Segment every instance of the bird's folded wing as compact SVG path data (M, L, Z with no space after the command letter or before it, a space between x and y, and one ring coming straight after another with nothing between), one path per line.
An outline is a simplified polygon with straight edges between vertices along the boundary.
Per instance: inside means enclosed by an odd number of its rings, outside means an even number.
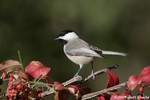
M96 52L90 49L86 48L78 48L80 49L75 49L71 50L68 52L66 53L72 56L81 56L94 57L98 57L102 58L102 56L101 56Z
M91 45L90 48L92 50L96 52L97 53L102 56L102 50L95 46Z

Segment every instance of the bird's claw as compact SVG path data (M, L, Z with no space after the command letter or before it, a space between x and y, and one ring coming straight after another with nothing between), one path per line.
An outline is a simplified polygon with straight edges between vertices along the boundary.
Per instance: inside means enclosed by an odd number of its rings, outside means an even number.
M95 77L93 69L91 73L93 80L95 80Z

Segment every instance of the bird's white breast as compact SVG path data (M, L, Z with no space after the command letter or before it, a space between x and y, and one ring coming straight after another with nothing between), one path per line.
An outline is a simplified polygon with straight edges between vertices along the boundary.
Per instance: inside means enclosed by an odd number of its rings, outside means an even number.
M90 63L92 60L93 62L93 57L79 56L71 56L67 54L65 55L73 62L80 65L81 63L82 65Z
M63 46L65 47L63 48L64 50L65 55L73 62L77 64L82 65L90 63L92 60L93 62L93 57L91 56L82 56L78 55L76 56L67 54L66 51L66 47L69 47L68 46L68 44L67 44ZM69 44L71 47L72 45ZM77 46L79 45L74 45ZM81 41L81 43L82 43L82 42ZM84 47L84 46L83 45L83 47ZM66 46L66 45L67 45L67 46ZM68 49L68 48L67 48L67 49Z

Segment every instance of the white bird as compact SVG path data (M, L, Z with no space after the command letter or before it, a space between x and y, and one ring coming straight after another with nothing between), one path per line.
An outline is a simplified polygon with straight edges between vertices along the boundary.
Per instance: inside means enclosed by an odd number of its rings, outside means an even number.
M88 43L81 39L79 37L74 31L68 30L64 30L63 32L62 30L55 40L59 40L60 42L64 44L64 45L63 49L65 54L70 60L76 64L78 64L80 68L79 69L75 75L73 76L75 77L77 76L84 65L90 63L91 61L92 66L92 70L91 74L93 75L93 79L95 77L93 71L93 62L94 58L104 58L101 56L106 55L113 55L124 56L128 55L125 53L110 51L108 51L102 50L95 46L89 45Z

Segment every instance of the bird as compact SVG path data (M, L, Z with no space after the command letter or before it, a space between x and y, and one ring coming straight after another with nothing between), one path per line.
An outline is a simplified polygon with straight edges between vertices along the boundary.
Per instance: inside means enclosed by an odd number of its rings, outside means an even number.
M91 45L79 37L76 32L75 32L71 30L64 30L60 32L55 39L56 40L60 41L64 46L63 45L63 50L66 56L73 62L78 65L79 65L79 69L78 70L74 76L74 77L78 76L78 75L80 71L83 67L86 64L91 63L91 69L92 67L91 73L93 77L93 79L95 78L93 68L93 62L95 58L103 58L104 55L114 55L123 56L127 56L127 54L126 53L118 52L103 50L102 50L95 46Z

